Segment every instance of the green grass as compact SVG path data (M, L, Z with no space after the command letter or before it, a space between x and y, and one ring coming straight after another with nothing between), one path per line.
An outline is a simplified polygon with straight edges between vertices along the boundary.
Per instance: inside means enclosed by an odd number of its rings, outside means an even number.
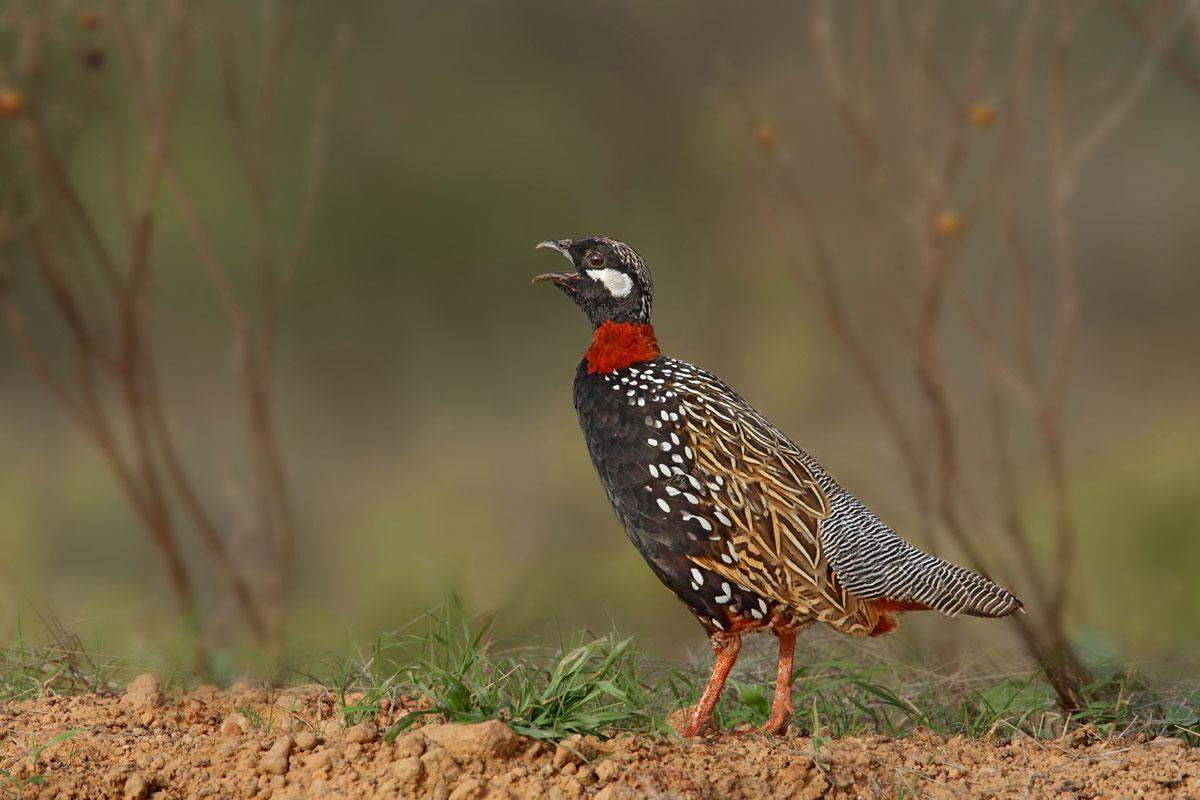
M381 713L384 698L420 697L429 707L399 716L389 727L391 738L425 717L439 717L458 722L477 722L492 719L504 720L515 732L535 738L557 740L573 734L606 734L622 730L652 730L650 676L643 671L647 660L636 651L629 639L575 635L562 639L555 648L500 648L493 643L491 619L471 619L454 599L424 620L420 631L378 638L356 670L351 659L343 659L333 678L344 698L355 695L362 698L344 706L349 721Z
M432 613L415 631L379 638L368 651L342 659L331 684L362 699L346 706L348 718L376 716L385 697L421 697L428 708L390 720L393 735L429 716L462 723L501 718L521 734L556 740L576 732L607 735L624 730L666 733L665 715L695 701L707 679L708 659L684 666L655 662L619 636L568 636L555 647L505 646L492 638L490 619L471 619L454 600ZM799 731L818 740L866 733L901 737L921 728L946 735L1055 738L1067 728L1091 723L1100 735L1167 735L1200 743L1200 686L1185 687L1156 682L1131 670L1097 669L1098 677L1089 694L1098 699L1086 710L1067 719L1055 706L1054 694L1035 671L985 664L955 673L896 659L893 652L862 648L852 639L799 648L793 698L797 711L793 723ZM761 725L769 715L774 654L747 647L715 713L717 726Z
M46 776L38 772L27 775L18 774L0 767L0 789L4 790L3 797L10 797L14 800L22 800L27 791L36 790L45 780ZM33 764L36 769L41 762L41 758L46 749L52 746L69 740L85 730L81 728L75 728L56 735L43 742L31 742L24 748L25 754Z
M495 637L490 619L470 616L452 599L405 630L377 637L368 647L353 647L343 656L327 660L313 677L338 692L347 723L382 718L391 737L427 718L467 723L500 718L520 734L553 741L578 733L606 736L626 730L671 735L663 720L670 711L692 703L702 690L711 661L705 657L687 665L657 663L621 636L566 635L550 647L509 644ZM1055 707L1054 696L1036 672L983 660L955 671L903 659L894 648L865 647L856 640L836 639L798 648L794 696L796 729L814 738L814 751L831 738L862 734L905 736L920 728L946 735L1055 738L1072 728L1091 724L1099 735L1175 736L1200 744L1200 685L1169 684L1128 669L1093 667L1098 678L1088 694L1096 699L1086 710L1067 718ZM32 645L20 637L0 652L0 700L119 687L112 662L83 655L77 642L58 634L50 647ZM774 663L770 647L747 646L715 714L719 728L762 724L769 714Z
M23 624L19 619L11 640L0 649L0 700L32 699L47 694L70 694L101 691L111 688L112 663L108 660L88 653L77 636L66 631L56 618L41 616L40 620L46 632L46 640L35 644L27 638Z

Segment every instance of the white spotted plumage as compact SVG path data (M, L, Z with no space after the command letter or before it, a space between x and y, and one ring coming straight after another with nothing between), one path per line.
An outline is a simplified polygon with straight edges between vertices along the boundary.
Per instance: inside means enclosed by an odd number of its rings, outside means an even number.
M668 456L669 464L646 460L650 476L661 483L650 487L657 509L683 522L690 542L704 538L719 546L716 552L692 560L731 579L762 604L750 603L753 619L763 618L767 598L851 633L870 632L878 615L870 612L869 602L878 598L899 599L948 613L1001 614L1011 610L1015 597L986 579L917 550L891 531L853 497L840 488L816 462L712 375L683 361L666 359L604 376L607 381L625 389L631 404L651 403L642 422L656 433L643 439L648 450ZM703 591L704 582L692 574L693 591ZM675 508L668 500L677 498L683 508Z

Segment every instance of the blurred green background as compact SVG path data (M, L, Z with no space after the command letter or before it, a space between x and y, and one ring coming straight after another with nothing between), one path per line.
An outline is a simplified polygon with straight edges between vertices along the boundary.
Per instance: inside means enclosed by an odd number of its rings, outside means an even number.
M301 523L296 591L287 626L293 643L318 650L407 622L455 588L471 608L497 611L506 632L616 626L666 657L704 648L699 629L643 565L613 517L587 458L570 403L571 376L590 334L579 312L529 276L559 265L532 248L539 240L605 232L637 247L655 273L655 326L665 351L716 371L815 455L847 486L903 532L933 524L914 517L898 459L858 379L814 304L803 237L767 186L742 103L769 122L843 263L852 316L908 414L921 415L910 356L897 339L909 320L895 299L912 284L894 265L903 249L877 213L865 212L866 178L813 63L806 12L795 3L585 2L502 2L301 2L269 137L273 216L282 230L296 221L313 97L339 26L351 36L334 77L326 170L310 250L284 294L275 388L279 428ZM1161 659L1194 654L1200 623L1200 186L1200 94L1162 67L1131 114L1084 170L1072 216L1083 307L1068 395L1067 442L1081 541L1074 628L1097 645L1127 657ZM47 605L71 628L111 653L160 647L177 632L177 618L156 556L96 449L50 400L7 334L0 339L0 590L12 611ZM246 519L244 432L227 326L175 214L165 212L155 247L153 343L161 361L175 429L225 532L233 537ZM176 158L225 258L248 284L253 274L251 212L220 110L219 72L203 25L194 34L194 64L172 141ZM64 36L53 77L76 125L68 165L103 221L116 225L104 199L112 182L111 120L124 114L120 70L84 74L74 67L87 31ZM1077 56L1080 72L1139 53L1139 39L1118 16L1103 8L1091 16ZM1049 513L1037 447L1027 442L1016 454L1038 537L1049 537ZM982 3L949 9L933 34L951 69L967 58L963 33ZM989 642L1011 635L995 622L923 620L905 624L906 637L936 629ZM945 355L952 376L980 371L958 315L951 312ZM987 264L996 243L968 218L961 256L965 264ZM1034 200L1025 212L1034 261L1048 270L1047 223ZM965 157L983 163L995 152L997 130L972 128ZM13 285L36 308L49 308L34 277L17 272ZM969 168L952 191L964 206L986 172ZM969 395L955 398L966 437L976 424ZM1187 34L1176 57L1196 65L1198 36ZM255 11L228 3L223 11L253 30ZM54 320L34 316L34 333L55 345ZM1051 143L1031 133L1033 175ZM885 133L899 99L876 108ZM875 72L887 70L882 48L865 56ZM995 98L1005 88L998 77L979 99ZM978 291L981 278L964 268L964 286ZM1044 69L1030 79L1044 91Z

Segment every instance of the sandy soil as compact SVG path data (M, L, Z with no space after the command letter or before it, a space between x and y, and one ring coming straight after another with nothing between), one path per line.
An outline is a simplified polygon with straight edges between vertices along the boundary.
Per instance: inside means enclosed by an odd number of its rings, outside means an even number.
M1186 748L1180 740L1100 741L1084 729L1057 743L1019 740L1004 744L920 734L902 741L872 736L817 744L805 737L766 738L753 733L729 733L681 742L654 742L643 737L623 736L607 741L576 737L558 746L522 739L498 721L471 725L429 725L403 734L391 745L380 740L380 720L347 727L334 720L337 697L318 685L274 692L242 684L223 691L207 686L182 696L165 697L156 678L138 677L122 696L53 697L5 704L0 712L0 770L0 798L296 798L409 797L463 800L470 798L527 798L620 800L630 798L870 798L874 797L1003 798L1200 798L1200 748ZM59 734L78 729L73 736L38 752L37 747Z

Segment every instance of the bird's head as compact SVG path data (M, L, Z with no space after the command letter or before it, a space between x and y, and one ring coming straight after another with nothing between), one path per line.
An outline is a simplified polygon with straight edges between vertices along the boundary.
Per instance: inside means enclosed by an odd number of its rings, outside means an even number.
M546 281L554 283L581 308L596 328L606 322L641 324L649 324L653 289L649 271L641 257L628 245L607 237L589 237L580 239L546 240L536 247L556 250L572 263L572 271L540 274L533 278L535 283Z

